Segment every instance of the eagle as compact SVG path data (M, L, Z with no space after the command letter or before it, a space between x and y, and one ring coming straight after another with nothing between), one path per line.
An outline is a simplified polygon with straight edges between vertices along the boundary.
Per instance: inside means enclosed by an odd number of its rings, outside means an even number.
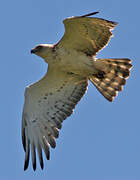
M88 17L98 13L98 11L81 16L77 16L64 19L65 32L61 40L55 44L41 44L32 49L31 53L43 58L46 63L48 63L48 67L47 72L43 78L37 82L25 88L25 99L22 117L22 140L25 156L24 171L28 168L30 156L31 155L33 170L36 171L36 154L38 154L41 169L44 169L43 157L42 153L44 152L48 161L50 158L50 147L54 148L56 147L56 143L55 139L59 137L59 131L62 127L62 123L67 117L71 115L76 105L86 92L88 85L88 81L91 81L93 84L108 101L112 102L117 93L121 91L126 82L126 80L129 76L131 67L131 60L127 58L117 58L97 59L96 54L107 45L112 35L112 31L117 24L116 22L94 17Z

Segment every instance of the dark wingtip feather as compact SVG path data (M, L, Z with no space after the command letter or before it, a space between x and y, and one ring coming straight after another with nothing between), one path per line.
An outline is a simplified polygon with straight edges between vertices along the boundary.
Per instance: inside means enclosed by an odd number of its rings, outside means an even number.
M28 167L29 163L29 159L28 161L25 161L24 166L24 171L26 171Z
M77 17L86 17L94 15L100 12L98 11L90 13L80 16Z
M35 172L36 168L36 163L34 163L33 165L33 169Z
M27 125L26 119L25 118L23 113L22 124L22 142L25 153L26 151L26 141L25 128ZM29 142L28 141L28 143L29 143Z
M40 162L40 166L43 171L44 168L44 163L43 162L44 161Z
M46 156L48 161L49 159L50 161L50 150Z
M112 23L114 26L118 25L118 22L106 20L106 22Z
M37 148L39 159L41 169L45 168L44 167L43 159L42 154L42 150L40 145L38 143L38 148Z
M24 171L28 168L29 162L30 153L30 149L29 142L28 142L26 151L25 156L24 170Z
M33 142L31 145L31 149L32 159L32 163L33 169L35 172L36 168L36 157L35 146Z
M26 143L25 132L25 128L22 133L22 142L25 153L26 151Z

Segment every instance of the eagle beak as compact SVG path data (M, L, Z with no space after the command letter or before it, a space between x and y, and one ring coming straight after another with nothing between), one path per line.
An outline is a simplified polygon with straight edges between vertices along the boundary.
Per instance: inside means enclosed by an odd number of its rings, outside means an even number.
M30 53L31 51L31 54L35 53L35 49L31 49Z

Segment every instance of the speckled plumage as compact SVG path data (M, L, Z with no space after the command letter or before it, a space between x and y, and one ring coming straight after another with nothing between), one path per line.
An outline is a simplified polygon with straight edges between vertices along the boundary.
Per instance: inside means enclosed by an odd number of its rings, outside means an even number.
M90 80L107 100L112 101L117 94L117 92L122 90L122 86L126 83L125 79L129 76L129 72L131 67L130 60L125 58L117 59L96 59L95 57L97 52L106 46L109 41L112 34L111 30L115 27L117 23L98 18L88 17L90 15L95 15L97 12L86 15L77 17L68 18L63 21L65 26L65 33L62 39L56 45L44 44L40 45L31 50L31 52L43 58L48 64L48 72L41 80L27 87L25 93L25 101L22 119L22 140L25 153L25 161L24 170L28 168L30 153L30 149L31 151L33 169L36 170L36 150L39 158L41 168L43 169L44 165L43 163L42 150L43 149L48 160L50 159L50 152L49 147L55 148L56 145L55 138L58 138L62 123L67 117L71 115L75 106L86 92L88 85L88 80Z

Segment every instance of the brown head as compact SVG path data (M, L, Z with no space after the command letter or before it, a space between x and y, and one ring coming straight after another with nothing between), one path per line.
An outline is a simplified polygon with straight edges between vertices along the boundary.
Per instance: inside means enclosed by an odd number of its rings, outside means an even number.
M53 53L52 52L53 45L51 44L39 44L41 45L37 45L35 48L31 49L31 53L33 54L37 54L35 55L42 57L43 58L47 58L47 56L48 56Z

